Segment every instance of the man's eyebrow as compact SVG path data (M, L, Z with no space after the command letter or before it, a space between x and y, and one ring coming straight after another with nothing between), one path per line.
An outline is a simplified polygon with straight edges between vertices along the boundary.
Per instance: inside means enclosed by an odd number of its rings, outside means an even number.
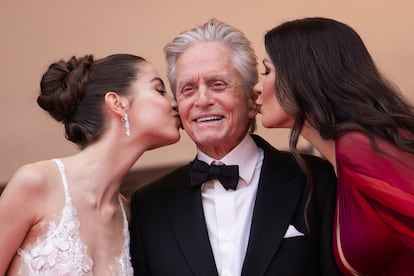
M180 81L179 80L178 85L179 85L191 83L192 83L196 82L192 79L188 79Z
M226 78L224 79L230 78L231 74L227 71L222 72L214 73L213 74L206 76L206 78L213 79L217 79Z
M185 79L181 81L178 81L177 83L177 87L178 87L189 84L193 84L199 80L197 79L196 79L192 77L191 78Z
M227 81L231 78L231 74L229 72L225 71L226 72L210 73L212 74L203 75L203 79L208 82L212 80L222 80ZM181 87L185 85L192 85L198 83L199 79L199 77L195 78L196 77L193 77L186 79L177 82L177 87Z

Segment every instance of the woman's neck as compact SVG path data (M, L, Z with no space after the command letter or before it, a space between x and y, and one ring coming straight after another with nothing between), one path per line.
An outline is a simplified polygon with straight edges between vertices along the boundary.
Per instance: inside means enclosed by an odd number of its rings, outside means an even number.
M306 123L302 130L301 135L319 151L323 156L325 158L329 161L334 168L336 174L336 166L335 145L335 141L331 139L327 140L327 139L322 138L318 130Z
M106 137L94 145L91 145L80 152L66 159L69 171L72 171L71 177L75 180L85 184L81 186L85 195L90 195L91 201L95 202L99 206L110 203L118 205L118 193L124 177L140 156L142 155L143 151L139 150L139 145L133 147L130 145L120 144L120 142L115 143Z

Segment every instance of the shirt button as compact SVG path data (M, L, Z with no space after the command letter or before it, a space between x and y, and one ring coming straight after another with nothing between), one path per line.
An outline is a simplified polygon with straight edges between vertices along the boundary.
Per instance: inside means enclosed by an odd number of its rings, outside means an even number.
M224 271L221 276L232 276L232 273L228 271Z

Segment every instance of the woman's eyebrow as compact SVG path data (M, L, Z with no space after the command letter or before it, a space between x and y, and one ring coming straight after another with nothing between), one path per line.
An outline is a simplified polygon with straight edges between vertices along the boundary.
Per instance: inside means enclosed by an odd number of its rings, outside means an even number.
M164 87L165 85L163 81L160 77L156 77L152 79L151 80L150 82L152 83L157 81L160 82Z

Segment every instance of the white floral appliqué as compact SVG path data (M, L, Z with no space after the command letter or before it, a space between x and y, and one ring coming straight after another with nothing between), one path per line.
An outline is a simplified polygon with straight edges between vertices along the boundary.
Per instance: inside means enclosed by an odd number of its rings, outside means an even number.
M65 205L61 213L60 219L56 216L50 220L47 232L45 236L40 238L31 246L23 249L19 249L18 253L21 257L22 263L19 274L24 275L34 275L57 276L55 275L75 276L92 275L93 262L87 254L87 248L82 242L80 238L79 229L80 224L76 214L76 211L72 204L67 184L66 176L64 170L63 163L57 159L53 159L58 165L61 174L65 192ZM114 264L109 266L112 275L133 275L133 271L130 260L129 247L129 239L128 224L124 208L120 202L122 210L124 221L123 233L124 237L124 244L119 256L115 256Z

